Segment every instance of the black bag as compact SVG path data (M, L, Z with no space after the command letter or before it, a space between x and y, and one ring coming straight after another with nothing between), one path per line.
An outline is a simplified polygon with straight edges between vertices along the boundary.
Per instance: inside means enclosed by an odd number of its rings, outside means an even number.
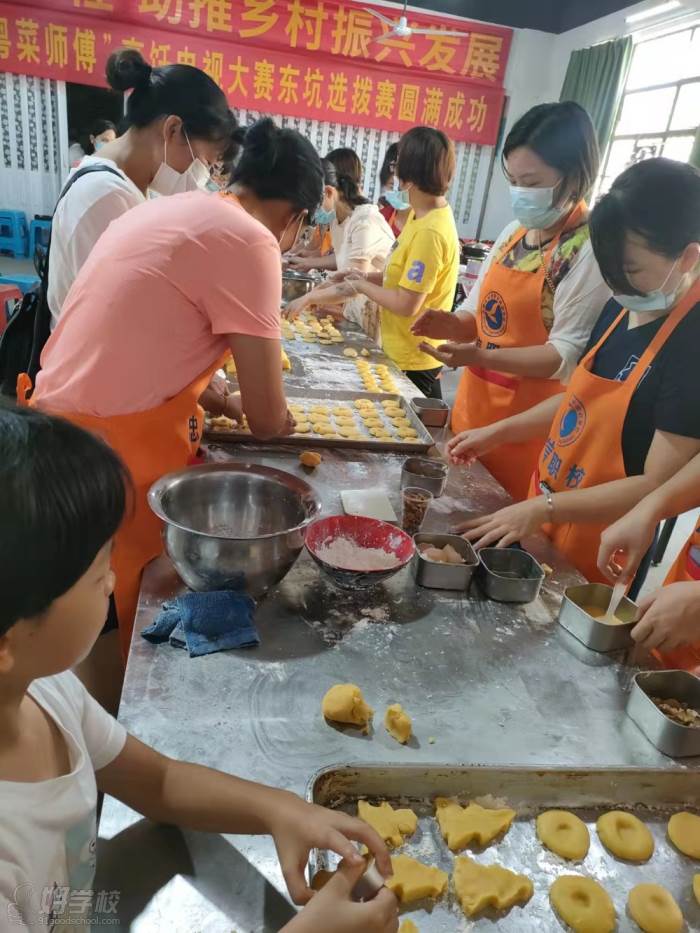
M25 371L34 384L40 365L41 352L50 335L51 314L47 298L50 248L51 242L49 238L49 244L37 267L40 280L38 288L25 294L9 321L0 341L0 394L15 398L18 376ZM85 175L97 172L109 172L121 178L123 174L105 164L94 164L78 169L67 182L58 199L57 204L67 193L76 181Z

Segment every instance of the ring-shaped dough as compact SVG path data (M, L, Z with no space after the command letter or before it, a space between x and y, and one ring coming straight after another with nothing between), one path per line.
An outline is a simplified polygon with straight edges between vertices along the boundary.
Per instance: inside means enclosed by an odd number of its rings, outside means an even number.
M670 893L664 887L654 884L639 884L631 890L628 897L628 909L632 918L645 933L681 933L684 927L684 920L680 908Z
M616 926L616 917L613 902L602 886L592 879L579 876L560 876L551 886L549 895L553 910L575 933L612 933Z
M620 859L633 862L647 862L654 852L654 840L649 830L642 821L632 814L621 811L611 811L602 815L597 822L597 830L602 843L611 854Z
M567 811L559 810L549 810L537 816L536 826L537 836L546 848L565 859L579 861L587 855L590 845L590 836L586 824L576 815Z

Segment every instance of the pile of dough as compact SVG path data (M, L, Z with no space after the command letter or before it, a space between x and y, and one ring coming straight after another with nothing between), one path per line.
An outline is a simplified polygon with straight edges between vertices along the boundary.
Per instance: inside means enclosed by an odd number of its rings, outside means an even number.
M474 841L481 847L488 845L510 828L516 815L516 811L509 809L486 809L473 802L464 808L450 798L435 798L436 818L443 836L452 852L461 850Z
M610 811L599 818L597 822L597 830L602 843L611 854L620 859L633 862L645 862L649 860L654 852L654 840L646 825L634 815L621 811Z
M482 865L465 856L458 856L455 860L453 880L456 895L464 912L468 917L472 917L489 907L504 911L518 904L523 905L529 901L534 891L532 883L530 879L497 865Z
M672 896L664 887L654 884L639 884L631 890L628 897L628 910L632 918L645 933L680 933L684 928L684 920L680 909Z
M559 810L551 810L538 815L536 823L537 836L545 847L565 859L577 861L585 858L589 850L590 838L588 830L584 822L577 816L570 812Z
M403 845L405 838L414 834L417 828L418 822L417 815L410 809L394 809L385 801L378 806L374 806L361 799L358 803L358 817L374 828L389 848L397 848Z
M385 726L390 735L400 743L405 744L411 736L412 732L412 723L410 718L399 703L388 706L385 716Z
M448 883L448 877L447 873L435 867L426 865L408 856L398 855L391 858L393 876L387 880L386 885L395 894L402 905L410 904L425 899L437 899L445 893Z
M689 812L680 812L671 817L668 824L668 835L671 841L680 852L691 858L700 859L700 817Z
M337 722L350 724L362 727L367 731L373 715L373 709L366 703L359 687L354 684L337 684L330 688L325 695L322 702L322 713L326 719Z
M612 933L616 927L616 916L613 902L602 886L592 879L579 876L560 876L550 888L550 900L555 913L576 933Z

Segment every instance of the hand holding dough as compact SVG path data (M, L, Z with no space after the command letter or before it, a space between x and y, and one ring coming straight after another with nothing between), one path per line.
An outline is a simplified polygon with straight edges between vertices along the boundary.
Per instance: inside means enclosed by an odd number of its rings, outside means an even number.
M664 887L654 884L639 884L630 891L628 899L628 909L632 918L645 933L680 933L684 928L684 919L679 907L673 897Z
M378 806L374 806L361 799L358 803L358 817L373 827L390 848L397 848L403 845L405 837L413 835L417 828L418 820L416 814L410 809L395 809L385 801Z
M488 845L510 828L516 815L516 811L509 809L486 809L474 803L470 803L466 808L461 807L458 803L448 798L435 798L436 817L443 836L452 852L461 850L474 841L480 846Z
M592 879L579 876L560 876L550 888L550 900L555 913L576 933L612 933L616 926L616 915L612 900L600 884Z
M671 817L668 824L668 835L671 841L680 852L691 858L700 859L700 817L689 812L680 812Z
M644 862L649 860L654 852L654 841L650 832L643 822L633 815L622 811L611 811L602 815L597 822L597 830L602 843L615 857L632 862Z
M360 688L353 684L337 684L330 688L325 695L322 702L322 713L327 720L355 725L363 728L367 731L373 715L373 710L365 701Z
M393 704L387 708L385 719L385 726L390 735L400 743L405 744L411 736L412 732L412 723L410 717L403 709L400 704Z
M590 840L588 829L581 819L574 814L567 811L557 810L551 810L538 815L536 823L537 836L546 848L565 859L577 861L585 858L589 850Z
M532 896L534 889L530 879L497 865L482 865L465 856L458 856L455 860L453 879L455 891L464 912L468 917L472 917L489 907L493 907L499 910L506 910L517 904L526 904Z
M391 857L393 876L386 881L386 886L395 894L402 905L408 904L428 898L436 899L442 896L447 889L448 879L447 873L435 867L428 866L414 859L404 855L399 855Z

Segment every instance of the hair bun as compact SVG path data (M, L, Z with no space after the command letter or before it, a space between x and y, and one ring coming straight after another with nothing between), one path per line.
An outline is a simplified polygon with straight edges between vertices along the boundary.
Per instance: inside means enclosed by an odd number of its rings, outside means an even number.
M264 163L272 169L277 159L282 130L268 117L259 120L249 126L246 132L244 143L244 149L249 151L259 162Z
M124 92L138 87L148 82L153 69L136 49L121 49L112 53L107 61L106 72L107 81L112 90Z

